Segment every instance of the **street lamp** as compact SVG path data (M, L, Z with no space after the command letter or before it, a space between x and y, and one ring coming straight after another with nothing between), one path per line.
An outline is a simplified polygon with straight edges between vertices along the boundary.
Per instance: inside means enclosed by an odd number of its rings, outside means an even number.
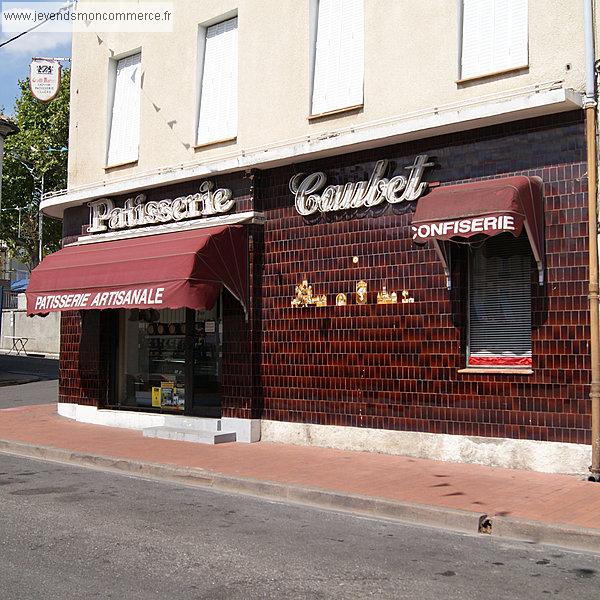
M2 212L7 211L14 210L18 211L18 228L17 237L20 238L21 236L21 213L22 211L27 209L29 207L25 207L19 206L20 207L16 207L2 208L0 210Z
M37 196L38 200L37 204L38 208L38 262L41 262L43 257L43 214L41 210L41 204L45 191L45 187L44 178L45 174L42 170L40 177L36 172L34 166L26 162L12 152L11 157L18 161L30 174L34 182L34 192ZM46 152L50 153L57 152L67 152L69 148L65 147L58 148L50 147L42 149L32 146L29 147L32 152ZM17 209L19 212L19 238L21 227L21 209Z

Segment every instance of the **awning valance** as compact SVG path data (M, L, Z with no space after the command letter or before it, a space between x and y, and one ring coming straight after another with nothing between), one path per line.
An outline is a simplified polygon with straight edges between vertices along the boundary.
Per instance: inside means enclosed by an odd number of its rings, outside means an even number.
M27 292L27 313L31 315L66 310L88 310L126 308L177 308L186 307L196 309L212 308L223 285L240 301L246 311L248 304L248 244L246 229L241 224L167 233L119 240L68 246L48 256L32 271Z
M507 232L518 237L525 228L538 269L540 285L543 283L544 259L544 228L543 215L542 180L538 177L517 176L513 177L439 187L420 199L412 223L413 240L418 243L433 240L439 254L443 258L440 241L473 241Z

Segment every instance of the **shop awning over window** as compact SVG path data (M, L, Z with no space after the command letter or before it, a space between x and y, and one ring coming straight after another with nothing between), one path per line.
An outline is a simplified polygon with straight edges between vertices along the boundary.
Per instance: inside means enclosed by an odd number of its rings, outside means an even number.
M439 187L420 199L412 223L413 240L418 243L433 240L439 255L444 260L443 245L438 244L441 241L473 242L487 237L509 232L517 238L525 228L538 270L540 284L543 284L544 258L544 234L542 180L538 177L517 176L508 178L488 180L471 183Z
M246 311L248 306L248 246L246 230L241 224L183 231L111 241L68 246L46 257L32 273L27 291L27 313L31 315L66 310L89 310L127 308L181 308L204 309L213 307L223 285L238 299Z

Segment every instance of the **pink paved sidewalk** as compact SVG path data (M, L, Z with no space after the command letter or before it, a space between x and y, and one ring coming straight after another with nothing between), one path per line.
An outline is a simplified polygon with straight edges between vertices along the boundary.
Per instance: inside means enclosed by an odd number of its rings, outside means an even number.
M77 423L57 415L55 404L0 410L0 439L120 458L204 469L219 474L325 489L332 491L470 511L549 523L600 529L600 485L565 475L554 475L387 455L268 443L206 445L147 438L138 431Z

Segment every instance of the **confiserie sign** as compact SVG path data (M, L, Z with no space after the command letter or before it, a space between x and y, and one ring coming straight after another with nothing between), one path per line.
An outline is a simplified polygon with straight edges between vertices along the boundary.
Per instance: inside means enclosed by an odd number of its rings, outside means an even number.
M423 154L416 157L414 164L405 167L409 172L408 176L400 175L388 179L384 177L389 161L381 160L376 163L374 170L368 181L350 182L343 185L331 185L324 188L327 178L323 172L317 172L307 175L300 173L294 176L289 183L289 188L295 196L295 206L298 213L305 216L318 212L322 213L376 206L384 202L392 204L417 200L423 194L427 187L427 183L421 181L424 169L435 164L428 161L428 155Z
M125 229L143 225L164 223L211 216L228 212L234 207L235 203L230 189L217 189L213 191L214 184L209 181L205 181L200 184L198 192L187 196L157 201L146 201L146 197L143 193L126 200L123 207L115 207L111 199L105 198L88 203L91 210L91 222L88 228L88 233L96 233L112 230Z
M432 238L443 239L455 236L467 237L479 233L484 233L488 235L501 232L508 231L512 232L516 230L515 218L511 215L500 215L498 216L485 216L428 223L424 223L417 226L412 226L413 236L413 240L420 241L424 241Z

